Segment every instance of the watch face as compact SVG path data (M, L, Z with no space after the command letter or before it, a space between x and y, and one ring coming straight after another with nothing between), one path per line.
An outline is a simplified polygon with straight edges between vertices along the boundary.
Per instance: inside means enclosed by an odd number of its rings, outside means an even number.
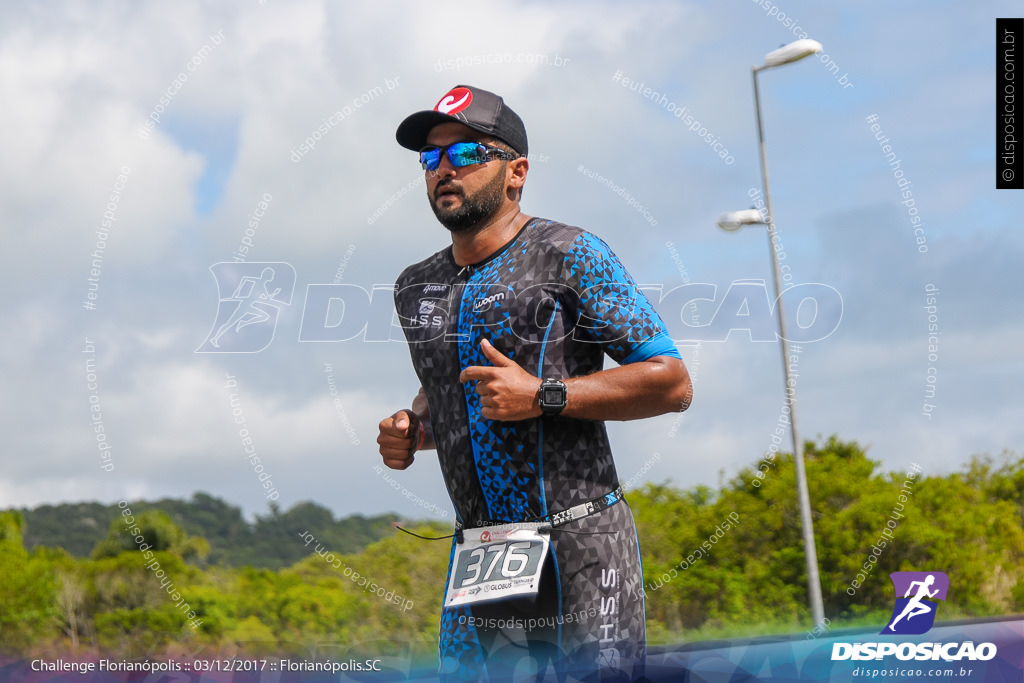
M543 403L550 405L557 405L561 403L563 394L561 388L557 387L549 387L545 389Z

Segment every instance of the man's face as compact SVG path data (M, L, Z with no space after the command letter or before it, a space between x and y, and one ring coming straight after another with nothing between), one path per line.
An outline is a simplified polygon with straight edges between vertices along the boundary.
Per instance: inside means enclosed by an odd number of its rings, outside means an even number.
M442 154L439 168L433 171L426 171L426 189L432 210L439 221L452 232L460 232L470 230L483 223L497 212L505 199L507 162L496 158L482 164L475 164L457 168L452 166L446 154ZM464 125L455 122L436 125L427 136L427 144L445 147L455 142L487 140L486 136Z

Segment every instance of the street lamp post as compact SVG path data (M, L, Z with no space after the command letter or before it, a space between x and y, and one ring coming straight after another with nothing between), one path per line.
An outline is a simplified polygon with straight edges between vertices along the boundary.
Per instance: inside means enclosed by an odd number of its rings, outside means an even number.
M737 230L744 224L766 223L768 229L769 249L771 255L781 348L787 400L790 410L791 432L797 484L808 584L808 594L814 625L819 626L824 622L824 613L806 474L802 442L798 425L795 380L791 375L789 364L790 357L782 292L779 260L772 241L776 231L771 201L770 186L758 86L758 75L760 71L796 61L819 51L822 47L817 41L802 39L784 46L766 55L764 65L752 67L754 93L761 169L764 188L766 217L762 218L758 210L749 210L724 214L719 221L719 226L726 230Z

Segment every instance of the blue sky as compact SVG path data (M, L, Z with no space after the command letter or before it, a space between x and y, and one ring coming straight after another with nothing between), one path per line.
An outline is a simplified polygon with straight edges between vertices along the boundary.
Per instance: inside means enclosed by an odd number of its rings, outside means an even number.
M193 187L196 200L195 211L197 215L204 216L210 214L220 202L224 195L228 181L237 162L239 120L235 118L220 121L211 117L192 120L180 120L176 118L169 118L166 125L166 132L183 151L196 153L202 156L204 164L202 174Z
M409 495L394 490L374 472L376 422L408 404L417 387L404 344L358 341L314 344L297 341L307 284L331 283L342 264L345 284L389 286L402 268L446 246L448 238L423 199L415 157L394 143L394 128L408 112L429 108L453 85L468 82L500 93L525 119L533 155L523 210L590 229L608 242L639 281L667 291L689 281L715 284L723 295L734 281L772 278L763 229L725 233L714 226L720 212L750 207L749 190L761 187L750 71L770 50L795 39L792 30L756 2L496 2L460 7L458 16L414 3L267 2L215 8L198 2L136 7L112 1L85 11L64 3L0 9L0 94L5 102L0 222L7 244L5 267L19 294L4 305L11 322L0 355L7 387L1 400L11 457L0 475L0 506L211 493L260 513L268 502L242 450L224 378L233 375L247 425L285 506L311 499L341 514L392 511L430 517L418 500L449 509L437 463L425 456L399 478ZM833 336L803 348L797 388L803 435L858 440L887 469L902 470L914 460L935 475L957 470L974 454L1021 450L1021 236L1015 217L1017 193L994 190L994 18L1014 15L1017 4L826 4L794 1L776 5L821 43L840 71L835 75L816 57L763 73L760 80L776 219L794 282L827 284L843 295L843 316ZM781 410L783 382L778 347L735 331L726 341L681 347L697 378L693 407L677 425L674 416L610 425L620 478L627 481L658 453L644 480L715 485L762 457ZM230 260L263 196L271 196L254 233L249 260L290 263L298 274L292 305L283 307L272 344L257 354L196 354L218 311L212 264ZM716 135L734 159L729 165L667 109L612 80L616 71L665 94ZM925 223L928 252L918 252L907 206L867 118L872 115L889 138ZM123 186L105 246L94 311L84 308L97 229L116 183ZM940 350L928 361L926 286L936 287ZM653 225L610 188L577 170L582 166L614 181L648 210ZM290 154L335 112L346 112L297 163ZM99 457L90 400L100 403L110 460ZM921 415L929 362L936 378L932 417ZM89 389L84 357L95 353L96 389ZM143 139L138 129L156 110L160 119ZM326 380L325 362L333 367L337 403ZM660 311L678 329L681 311Z

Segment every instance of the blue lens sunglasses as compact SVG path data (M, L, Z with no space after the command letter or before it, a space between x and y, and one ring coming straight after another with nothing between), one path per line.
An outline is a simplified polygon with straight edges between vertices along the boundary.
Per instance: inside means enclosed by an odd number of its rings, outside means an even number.
M440 165L442 154L447 154L449 161L453 167L459 168L475 164L485 163L490 160L490 155L495 155L502 159L511 160L518 156L494 146L478 142L457 142L444 147L432 146L426 146L419 151L419 157L422 168L429 171L436 170Z

